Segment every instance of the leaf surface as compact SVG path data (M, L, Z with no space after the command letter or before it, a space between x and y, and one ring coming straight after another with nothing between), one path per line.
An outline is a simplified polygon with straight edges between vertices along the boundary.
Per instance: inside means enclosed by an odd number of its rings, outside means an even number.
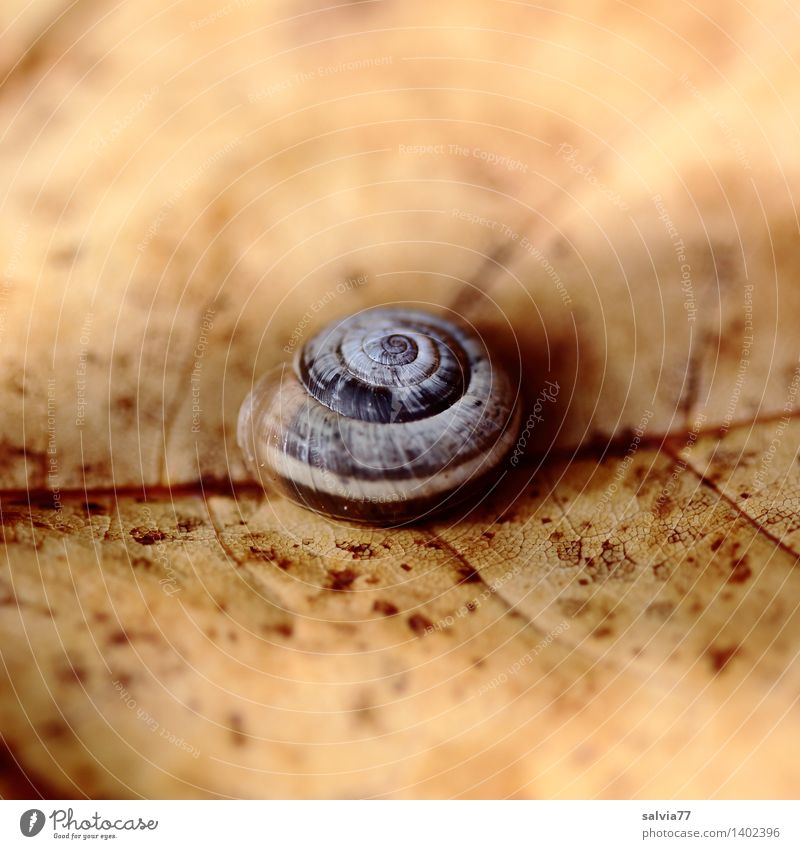
M797 17L782 3L700 10L659 5L479 3L231 4L146 2L105 10L88 3L9 3L0 14L2 149L0 336L0 508L5 546L0 568L0 793L76 797L792 797L799 777L790 752L798 735L798 360L797 142ZM523 461L467 515L400 531L357 528L329 522L253 487L235 445L235 415L255 379L291 354L321 323L375 304L397 301L455 311L475 324L517 379L527 416L548 380L560 387L540 421L530 418Z

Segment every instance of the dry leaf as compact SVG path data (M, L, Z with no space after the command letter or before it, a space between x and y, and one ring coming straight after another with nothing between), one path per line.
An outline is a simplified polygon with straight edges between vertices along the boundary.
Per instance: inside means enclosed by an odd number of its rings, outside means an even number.
M658 5L374 2L341 5L181 2L165 8L151 1L109 10L92 4L12 3L0 13L2 147L0 505L6 556L0 564L0 729L6 749L0 765L2 795L197 797L791 797L799 770L787 756L798 735L798 407L796 151L797 17L782 3L696 9ZM558 399L529 430L524 463L467 516L400 531L348 528L264 495L249 482L234 442L235 413L254 380L331 318L396 300L455 310L476 323L518 379L529 412L546 380L559 382Z

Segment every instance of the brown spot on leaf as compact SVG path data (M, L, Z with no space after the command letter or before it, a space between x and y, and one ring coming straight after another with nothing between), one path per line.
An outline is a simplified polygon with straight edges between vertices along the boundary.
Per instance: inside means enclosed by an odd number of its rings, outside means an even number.
M358 576L358 573L348 568L341 570L334 570L329 572L331 579L329 586L330 589L336 591L347 591L351 589L351 586Z
M86 671L80 666L68 661L66 665L62 668L58 674L59 679L65 684L82 683L86 680Z
M161 530L141 527L131 529L130 534L136 542L142 545L152 545L164 539L165 535Z
M421 614L415 613L408 618L408 624L412 631L418 636L424 636L429 630L433 628L433 623L428 618Z
M731 573L728 578L728 582L736 584L746 582L752 575L752 571L747 562L747 557L743 557L733 562Z
M726 667L739 650L739 646L729 646L731 647L719 648L713 647L709 649L708 654L711 662L712 668L716 674L721 673Z
M48 739L59 739L65 737L70 734L70 729L66 723L60 720L52 720L45 723L41 728L42 737L43 736Z
M394 616L399 612L397 606L386 600L380 599L376 599L373 605L373 610L386 616Z
M335 543L337 548L352 553L353 559L362 560L370 559L374 553L370 544L366 543L337 542Z
M239 713L232 713L229 717L229 725L233 738L234 745L239 746L243 746L247 744L248 740L247 734L245 733L243 719Z

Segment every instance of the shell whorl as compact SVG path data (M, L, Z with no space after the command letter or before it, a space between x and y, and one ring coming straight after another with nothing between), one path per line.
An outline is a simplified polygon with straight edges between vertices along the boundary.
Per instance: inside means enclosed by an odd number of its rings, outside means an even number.
M461 325L419 310L381 308L369 310L325 327L298 352L293 368L262 380L244 402L239 419L239 443L251 468L303 506L337 517L386 524L418 519L460 502L497 471L518 433L519 418L510 384L504 374L494 367L480 339Z
M383 309L367 312L330 326L307 343L298 356L297 370L302 381L311 395L331 410L346 417L369 422L398 423L430 417L448 408L462 395L469 380L470 365L467 353L446 323L424 313Z

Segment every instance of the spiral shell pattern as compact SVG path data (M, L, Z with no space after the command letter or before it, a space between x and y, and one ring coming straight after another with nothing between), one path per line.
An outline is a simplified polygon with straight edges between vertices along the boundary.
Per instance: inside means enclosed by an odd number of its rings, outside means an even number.
M376 308L328 325L297 353L293 371L285 368L259 381L241 407L237 438L250 467L266 487L271 483L297 503L334 517L387 525L424 518L465 501L497 474L519 431L519 415L507 376L493 366L487 351L476 335L459 324L419 310Z

